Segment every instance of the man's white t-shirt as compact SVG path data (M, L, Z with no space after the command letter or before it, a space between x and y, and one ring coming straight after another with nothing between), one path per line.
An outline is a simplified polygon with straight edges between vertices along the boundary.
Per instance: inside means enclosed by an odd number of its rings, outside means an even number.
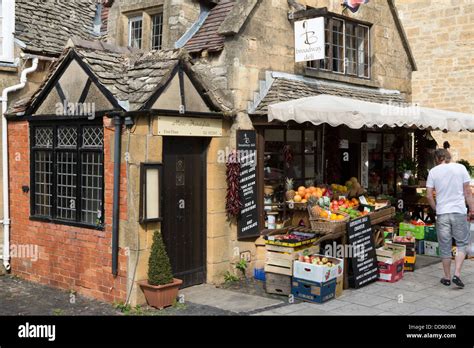
M435 167L429 172L429 174L426 187L435 189L436 193L436 213L439 215L444 214L455 213L466 214L467 212L466 203L464 193L464 184L472 181L465 166L457 163L451 163L449 164L442 164Z

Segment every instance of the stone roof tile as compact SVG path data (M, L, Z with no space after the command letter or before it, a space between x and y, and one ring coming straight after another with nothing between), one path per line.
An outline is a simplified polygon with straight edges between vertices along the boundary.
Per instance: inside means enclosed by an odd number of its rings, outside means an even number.
M279 77L274 79L272 86L256 108L254 114L267 114L269 105L292 100L315 96L321 94L325 94L338 96L357 99L370 102L381 103L386 103L391 102L398 103L402 103L406 102L406 96L396 91L383 91L379 89L373 88L354 86L345 86L339 83L333 83L328 81L314 80L312 83L297 79L288 79Z
M16 24L15 33L15 37L23 42L26 46L25 51L31 52L36 54L51 55L59 55L69 38L73 37L77 37L90 40L94 38L93 29L93 23L96 11L97 0L76 0L72 1L42 0L17 0L15 3Z

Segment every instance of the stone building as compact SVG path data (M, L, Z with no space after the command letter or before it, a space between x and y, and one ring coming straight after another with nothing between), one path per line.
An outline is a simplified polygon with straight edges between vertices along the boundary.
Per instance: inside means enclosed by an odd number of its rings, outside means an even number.
M471 1L461 0L450 1L434 0L419 1L403 0L397 0L397 5L416 59L419 65L419 69L413 76L413 102L419 103L425 106L474 114L474 102L472 98L472 82L474 78L474 27L473 23L474 13ZM474 135L470 133L445 133L437 132L433 134L441 148L446 140L451 144L451 151L455 160L465 159L474 164Z
M298 180L323 181L330 171L324 162L325 127L268 121L268 105L323 94L382 104L411 102L411 77L416 65L393 1L373 0L353 13L341 5L341 1L307 0L295 5L286 0L210 1L185 0L171 1L134 0L113 2L108 10L107 36L70 40L45 81L34 95L13 106L8 113L10 137L10 188L12 197L18 204L12 207L12 242L40 245L39 262L12 259L12 272L27 278L109 301L143 303L144 299L136 281L146 280L149 251L154 230L162 231L176 275L189 286L204 282L222 283L226 272L233 272L241 257L249 258L249 274L258 264L255 241L265 226L264 191L267 147L275 144L279 152L285 145L299 148L291 155L303 162L298 167ZM258 217L257 233L243 236L241 228L226 216L226 154L235 149L239 130L257 132L258 160L256 213ZM325 60L295 64L294 20L325 17L327 41ZM349 174L360 177L360 143L384 137L385 133L354 132L340 126L331 133L355 145L353 166L346 168ZM70 115L67 108L56 111L58 102L82 106ZM88 104L95 106L95 117L78 113ZM15 162L16 151L28 161ZM61 169L55 178L51 177L52 167Z

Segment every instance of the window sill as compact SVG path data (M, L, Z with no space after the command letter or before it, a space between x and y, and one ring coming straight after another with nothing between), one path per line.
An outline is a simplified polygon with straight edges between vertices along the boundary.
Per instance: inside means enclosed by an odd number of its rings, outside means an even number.
M18 65L15 63L1 62L0 60L0 72L6 72L17 73L18 71Z
M378 88L380 88L380 84L368 78L362 78L341 74L323 71L313 68L305 67L305 75L311 77L324 79L333 81L340 82L348 83L357 85Z
M63 225L81 228L93 230L97 230L102 231L106 228L103 225L99 226L95 226L77 222L60 220L43 217L34 216L30 216L30 221L35 221L42 222L59 225Z

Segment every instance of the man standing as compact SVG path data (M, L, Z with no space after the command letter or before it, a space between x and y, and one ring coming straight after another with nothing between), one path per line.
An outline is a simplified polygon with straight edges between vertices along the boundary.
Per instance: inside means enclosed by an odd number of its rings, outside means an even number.
M451 157L448 151L444 149L439 149L435 151L435 159L437 166L430 171L427 183L427 198L432 208L436 211L437 219L436 227L443 265L445 277L441 279L441 283L447 286L451 286L451 259L452 239L455 239L457 247L457 254L455 260L455 271L452 282L460 288L464 288L464 284L461 280L461 269L467 253L467 249L470 239L470 231L467 215L466 202L469 207L470 216L473 217L474 213L474 203L470 186L471 179L466 169L463 165L455 163L450 163ZM433 195L433 190L436 190L436 204Z

